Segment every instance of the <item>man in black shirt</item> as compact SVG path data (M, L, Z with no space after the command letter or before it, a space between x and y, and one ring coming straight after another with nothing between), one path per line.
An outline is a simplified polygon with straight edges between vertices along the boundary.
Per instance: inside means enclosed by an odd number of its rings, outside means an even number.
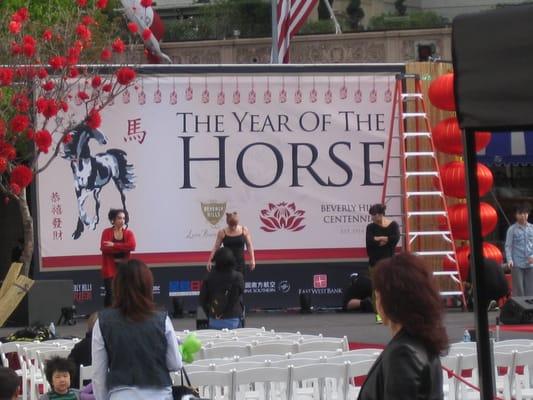
M509 287L502 266L492 259L484 258L484 267L485 283L486 289L483 295L485 295L487 304L489 305L489 310L493 308L500 298L510 295ZM467 279L464 286L467 296L468 308L473 310L473 302L472 298L473 294L472 281L472 274L470 268Z

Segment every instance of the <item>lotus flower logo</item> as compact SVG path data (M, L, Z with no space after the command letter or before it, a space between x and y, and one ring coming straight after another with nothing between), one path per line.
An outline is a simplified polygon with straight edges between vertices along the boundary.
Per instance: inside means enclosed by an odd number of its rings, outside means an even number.
M295 203L282 202L277 204L269 203L267 208L261 210L260 220L264 224L260 228L266 232L274 232L280 230L286 230L296 232L306 228L303 224L305 211L296 209Z

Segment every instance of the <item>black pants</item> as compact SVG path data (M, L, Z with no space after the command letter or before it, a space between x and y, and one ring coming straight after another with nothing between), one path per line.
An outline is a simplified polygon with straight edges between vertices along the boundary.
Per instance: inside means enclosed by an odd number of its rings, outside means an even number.
M110 307L112 304L113 297L112 288L112 284L113 278L105 278L104 281L104 307Z

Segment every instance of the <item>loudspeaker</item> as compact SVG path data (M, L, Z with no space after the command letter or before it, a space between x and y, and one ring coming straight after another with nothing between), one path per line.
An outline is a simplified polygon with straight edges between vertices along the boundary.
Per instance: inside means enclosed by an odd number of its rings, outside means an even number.
M500 321L504 324L526 324L533 323L533 297L512 297L505 303L501 310L500 315Z
M73 303L73 280L37 280L14 312L6 322L6 326L19 327L30 326L36 324L41 324L47 326L52 322L56 322L61 317L63 308L67 308L72 309Z

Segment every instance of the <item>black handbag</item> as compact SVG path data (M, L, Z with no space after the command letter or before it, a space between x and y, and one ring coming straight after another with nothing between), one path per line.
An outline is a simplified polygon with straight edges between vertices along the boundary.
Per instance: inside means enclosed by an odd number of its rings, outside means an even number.
M198 389L192 386L188 376L184 368L180 369L181 380L180 385L172 386L172 390L173 400L182 400L183 397L188 396L198 397L199 393ZM185 384L184 384L184 376L185 378Z

